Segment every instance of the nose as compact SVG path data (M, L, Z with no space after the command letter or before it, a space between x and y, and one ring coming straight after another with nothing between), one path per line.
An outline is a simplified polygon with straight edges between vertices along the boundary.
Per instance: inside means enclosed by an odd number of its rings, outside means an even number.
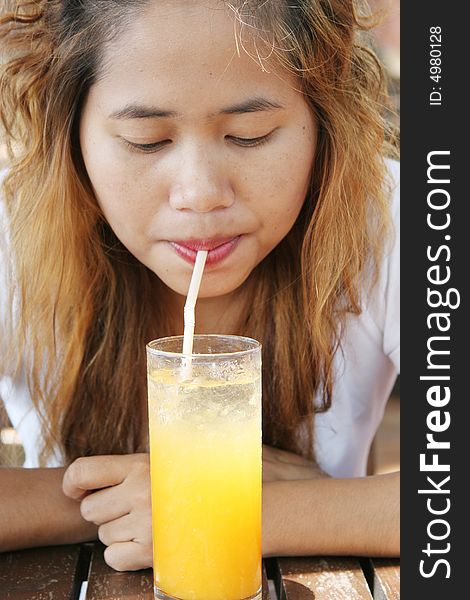
M176 173L169 192L169 200L171 207L177 210L186 210L201 213L206 213L217 209L228 208L233 204L235 198L233 188L222 161L208 155L208 153L199 151L195 148L181 156L175 169Z

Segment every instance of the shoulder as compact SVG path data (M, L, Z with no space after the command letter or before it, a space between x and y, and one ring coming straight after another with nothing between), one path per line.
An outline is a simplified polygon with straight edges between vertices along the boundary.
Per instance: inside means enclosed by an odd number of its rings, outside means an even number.
M0 295L6 282L3 281L2 274L5 269L7 263L8 249L8 224L7 213L3 191L3 182L7 172L6 170L0 170L0 283L1 281L0 290Z
M4 194L3 185L6 176L8 172L7 168L0 171L0 252L6 252L6 246L8 234L8 226L7 213ZM2 259L6 257L1 254Z
M386 160L387 172L384 185L389 193L388 201L389 221L388 234L383 241L382 253L373 286L371 277L372 271L368 268L364 271L362 283L361 300L361 313L355 316L351 315L347 321L343 336L353 340L352 346L361 346L361 340L366 340L369 348L368 357L372 354L380 355L391 361L395 370L399 373L400 367L400 164L394 160Z
M3 186L5 178L9 170L5 169L0 169L0 227L3 222L3 219L6 218L6 211L4 195Z
M386 159L385 164L387 168L387 176L390 189L390 213L393 222L394 228L399 230L400 204L400 164L398 161L391 159Z
M38 450L41 432L39 416L34 408L24 372L11 373L4 361L0 361L0 399L12 424L20 437L25 453L25 467L39 467L39 462ZM12 283L12 267L10 255L10 232L9 219L3 189L3 182L9 170L3 168L0 172L0 355L5 357L8 350L7 344L12 342L6 332L9 328L9 321L13 316L13 311L9 303L9 294Z
M400 247L400 163L394 160L387 160L386 164L388 171L388 177L390 193L389 204L389 213L391 221L391 229L388 242L385 246L384 255L384 263L382 267L390 266L390 261L392 261L394 266L400 266L396 259L399 257Z
M389 211L390 221L389 237L384 242L384 247L376 284L364 300L362 317L365 324L379 334L383 352L391 361L399 372L400 348L400 167L399 162L392 160L386 160L388 175L388 184L390 191Z
M386 161L388 170L390 185L390 194L389 209L391 221L391 229L388 241L389 243L385 245L381 276L390 276L392 271L399 271L400 264L399 260L400 254L400 165L397 161L391 160ZM397 278L394 283L400 283Z
M8 300L10 288L12 280L11 275L11 262L9 254L9 224L3 191L3 181L8 171L4 170L0 172L0 355L6 349L1 345L6 343L7 337L5 331L6 331L7 315L9 314L8 305Z
M7 211L3 189L3 183L8 171L5 169L0 170L0 268L2 271L7 262L8 250L8 239L9 237L8 232L9 228L8 223Z
M385 158L385 164L387 168L389 174L394 183L399 187L400 177L400 162L397 160L389 158Z

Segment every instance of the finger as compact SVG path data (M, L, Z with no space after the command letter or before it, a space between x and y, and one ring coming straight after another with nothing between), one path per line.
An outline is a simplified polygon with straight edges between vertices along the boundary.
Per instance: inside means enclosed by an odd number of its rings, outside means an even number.
M107 522L99 526L98 531L98 537L101 542L107 546L118 543L130 542L134 541L133 531L131 529L130 518L129 520L130 515L125 515L112 521Z
M151 547L148 548L134 542L125 542L121 543L116 543L109 546L105 549L104 556L105 561L109 566L118 571L137 570L148 568L153 564Z
M131 503L127 494L123 494L121 485L113 486L91 493L83 498L80 505L80 511L83 518L87 521L92 522L98 525L115 520L127 514L131 511Z
M133 542L138 544L152 546L151 517L144 519L141 515L137 516L131 513L113 521L105 523L98 528L98 536L101 542L108 546L118 543L129 542Z
M89 490L95 490L121 483L126 476L129 466L129 461L128 457L133 455L120 455L118 456L101 456L83 457L79 458L72 463L65 472L62 485L64 494L72 499L79 500L83 498Z

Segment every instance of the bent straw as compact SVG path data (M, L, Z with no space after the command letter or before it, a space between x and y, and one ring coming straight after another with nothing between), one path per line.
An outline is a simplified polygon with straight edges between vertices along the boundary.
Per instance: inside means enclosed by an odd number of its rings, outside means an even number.
M183 355L185 355L182 374L183 380L191 378L191 358L193 346L193 342L195 323L195 307L205 264L207 256L207 251L202 250L197 252L196 259L191 279L187 297L184 308L184 325L183 348Z

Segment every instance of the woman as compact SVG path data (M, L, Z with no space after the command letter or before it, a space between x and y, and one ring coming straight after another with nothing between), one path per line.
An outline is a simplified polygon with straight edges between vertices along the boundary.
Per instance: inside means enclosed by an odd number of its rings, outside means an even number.
M371 53L359 43L360 16L353 1L305 2L171 2L162 0L93 2L56 0L51 2L10 2L1 17L0 38L8 55L2 68L0 112L11 147L11 165L3 183L4 272L9 292L3 303L4 376L0 393L26 448L26 469L0 469L2 549L100 538L107 546L105 560L116 569L137 569L152 565L145 376L145 343L154 338L181 333L184 300L192 270L191 258L202 245L210 250L197 305L196 332L244 334L263 342L263 554L335 554L396 555L399 551L399 474L365 478L367 454L397 372L399 352L396 164L384 159L394 153L381 112L382 82L380 69Z

